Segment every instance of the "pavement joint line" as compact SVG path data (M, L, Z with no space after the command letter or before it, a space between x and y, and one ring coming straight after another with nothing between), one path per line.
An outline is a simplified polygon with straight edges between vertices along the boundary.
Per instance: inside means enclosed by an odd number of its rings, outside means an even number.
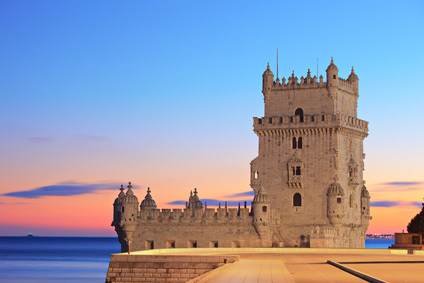
M334 261L328 260L327 259L327 263L336 267L342 270L360 278L368 282L375 283L388 283L388 282L381 280L364 273L357 270L353 269Z

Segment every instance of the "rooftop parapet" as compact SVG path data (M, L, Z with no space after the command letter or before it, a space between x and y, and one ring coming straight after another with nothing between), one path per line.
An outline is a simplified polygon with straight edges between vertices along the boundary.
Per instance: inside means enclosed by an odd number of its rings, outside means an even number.
M366 135L368 134L368 122L349 116L338 113L336 114L327 114L303 115L303 122L300 121L301 117L297 115L293 116L269 117L264 117L260 118L254 117L254 123L253 125L255 133L258 134L263 131L276 130L291 130L289 129L297 130L301 129L334 128L339 128L341 127L361 132Z
M323 80L322 76L319 77L319 82L316 76L312 78L305 77L301 76L300 80L296 77L290 77L286 80L283 76L281 83L279 79L274 81L270 91L280 91L298 89L310 89L327 88L327 82ZM351 94L355 94L354 85L350 82L344 79L339 77L338 80L338 88Z
M219 223L236 222L252 222L252 218L250 214L250 209L241 207L242 208L220 208L216 209L210 208L198 208L194 209L186 208L184 210L180 209L157 209L143 210L139 211L139 220L143 223L155 223L170 224L174 223L177 224L181 222L197 224L203 222L218 221Z
M280 91L298 89L309 89L328 88L331 94L336 88L340 89L354 95L358 95L358 76L354 72L353 67L348 79L346 80L342 78L338 77L338 69L334 63L333 58L332 57L331 62L326 71L327 75L327 81L325 81L322 75L318 78L315 76L311 77L310 69L308 69L307 76L299 79L295 76L294 71L291 76L286 79L284 76L281 80L277 77L274 81L274 76L270 69L269 63L266 70L263 75L263 90L264 94L273 91Z

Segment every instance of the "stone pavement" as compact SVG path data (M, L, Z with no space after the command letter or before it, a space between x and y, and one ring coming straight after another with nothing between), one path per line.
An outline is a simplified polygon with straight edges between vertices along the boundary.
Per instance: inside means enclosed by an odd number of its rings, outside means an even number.
M140 251L130 254L134 256L184 256L188 258L188 262L196 263L200 259L206 262L218 256L223 258L234 255L239 257L239 261L227 264L202 275L198 278L194 278L192 282L311 282L365 282L365 281L347 272L327 263L328 259L366 274L374 278L387 282L424 282L424 253L416 252L410 254L405 250L363 249L319 249L295 248L204 248L175 249Z
M244 283L256 282L366 282L365 281L349 273L335 267L327 263L327 260L332 260L371 276L377 279L388 282L424 282L424 256L414 255L408 255L357 253L333 253L329 252L323 253L307 253L307 251L303 251L298 253L263 253L259 252L243 253L225 253L228 254L236 254L240 256L240 261L227 265L216 270L213 277L200 282L246 282Z

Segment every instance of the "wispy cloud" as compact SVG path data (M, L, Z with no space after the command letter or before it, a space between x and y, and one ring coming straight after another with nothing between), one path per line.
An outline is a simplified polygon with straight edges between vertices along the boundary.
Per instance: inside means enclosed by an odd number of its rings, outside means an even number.
M20 202L16 203L17 202L13 203L10 203L0 202L0 205L13 205L18 204L16 205L29 204L27 203L18 203Z
M418 202L413 202L395 201L375 201L370 203L370 205L373 207L387 207L406 206L415 206L421 208L422 206L422 204Z
M51 141L52 139L51 137L41 136L37 136L35 137L29 137L25 140L35 143L41 143Z
M386 183L382 183L382 185L395 186L407 186L416 185L420 185L424 184L424 182L384 182Z
M372 191L379 192L404 191L411 191L422 190L424 186L424 182L413 181L409 182L397 181L393 181L395 182L387 182L378 184L372 187Z
M256 193L252 190L253 191L248 191L240 193L233 194L225 196L226 197L230 198L239 197L250 196L254 196L255 194Z
M201 200L203 204L207 203L208 206L219 206L220 203L222 207L223 206L225 205L225 202L227 202L227 206L233 207L237 207L239 204L239 202L241 206L244 206L244 202L246 201L248 206L249 205L250 205L252 201L251 199L249 200L235 200L229 201L213 199L199 199ZM186 201L180 200L176 201L175 201L167 203L167 204L172 205L185 205Z
M71 196L87 194L94 193L98 191L105 190L117 190L120 186L120 184L114 183L93 184L74 182L67 182L63 183L35 188L30 190L22 191L18 191L2 194L2 196L7 196L24 198L31 199L44 197L49 196ZM138 186L132 186L135 188Z

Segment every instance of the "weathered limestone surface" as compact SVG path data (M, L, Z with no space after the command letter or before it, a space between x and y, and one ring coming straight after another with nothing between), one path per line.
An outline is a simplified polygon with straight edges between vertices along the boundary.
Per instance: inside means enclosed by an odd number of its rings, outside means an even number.
M237 261L239 257L235 255L229 256L203 256L195 255L191 256L177 255L134 255L116 254L111 256L111 261L109 265L106 282L186 282L225 264Z
M358 78L353 69L347 80L338 77L338 69L332 60L326 71L327 79L311 77L310 72L299 80L294 74L286 80L275 78L268 65L263 75L264 117L254 118L253 128L259 139L259 154L251 163L251 186L255 194L250 210L245 203L238 208L228 208L210 209L200 201L196 189L191 194L185 209L158 209L149 189L140 205L129 184L126 194L123 187L114 204L114 226L121 244L121 251L166 248L237 247L320 247L363 248L365 244L365 235L370 219L370 197L363 178L364 158L363 140L368 134L368 122L357 119Z

